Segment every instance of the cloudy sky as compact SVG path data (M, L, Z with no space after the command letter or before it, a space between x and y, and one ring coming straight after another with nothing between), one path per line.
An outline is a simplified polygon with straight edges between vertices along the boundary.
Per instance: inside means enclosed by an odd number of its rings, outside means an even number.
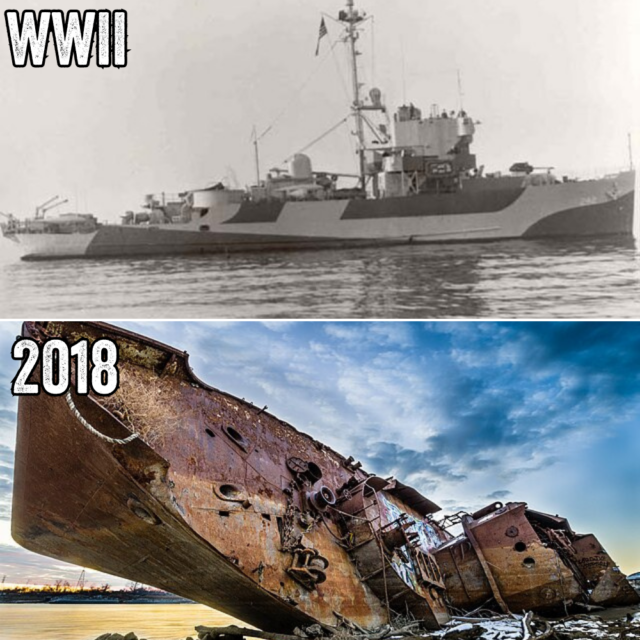
M567 516L577 531L594 531L625 572L640 571L640 491L640 325L636 323L266 323L250 322L228 323L125 323L118 324L189 351L195 372L207 382L260 405L268 404L269 411L345 454L361 460L367 470L387 476L391 474L419 488L448 512L476 509L492 501L526 500L533 508ZM76 580L80 570L26 552L11 542L9 531L16 404L8 389L17 365L9 358L10 346L21 327L13 322L0 323L0 569L9 582ZM90 582L107 579L89 571Z
M260 132L274 126L261 142L262 169L277 165L345 117L350 102L346 60L335 22L327 18L328 35L314 58L321 11L335 16L343 0L297 0L217 2L200 0L86 0L83 9L128 9L130 60L125 69L58 69L52 50L44 69L13 68L4 21L0 25L0 134L4 153L0 154L0 209L24 215L56 194L70 199L70 209L91 210L110 220L141 203L144 193L195 188L227 176L244 185L254 179L251 133L254 123ZM633 0L538 0L534 3L509 0L362 0L362 8L374 16L373 28L361 36L361 71L365 92L378 85L392 110L406 99L428 111L433 102L452 110L459 107L457 72L461 73L465 108L480 122L475 149L488 170L507 169L513 162L526 160L537 166L555 166L561 174L573 170L585 173L627 165L627 133L640 137L640 80L637 62L640 57L640 3ZM310 152L317 169L353 171L356 166L349 126L345 125ZM50 0L22 0L20 9L52 9ZM57 0L55 9L77 9L77 1Z

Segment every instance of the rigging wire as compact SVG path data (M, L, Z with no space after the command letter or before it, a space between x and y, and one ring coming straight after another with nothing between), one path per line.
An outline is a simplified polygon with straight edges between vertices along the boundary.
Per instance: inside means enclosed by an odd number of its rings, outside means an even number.
M371 18L371 85L376 87L375 78L375 43L375 20L373 15Z
M334 43L330 51L325 54L314 68L309 75L292 95L291 97L269 125L265 129L261 134L255 137L256 142L260 141L265 136L266 136L288 111L302 92L307 86L313 78L319 71L333 50ZM253 134L251 139L254 139Z
M282 118L288 111L300 94L307 86L326 61L330 55L333 57L339 79L348 104L351 99L344 76L335 52L336 46L343 40L339 37L332 41L329 33L328 35L331 42L331 45L329 50L305 80L299 87L290 99L269 125L259 135L252 133L252 139L255 145L266 136ZM302 153L334 131L347 121L354 114L349 114L325 133L315 139L296 153ZM356 152L354 144L352 131L348 131L347 137L352 153ZM328 18L333 22L342 26L340 22L328 14L321 13L324 17ZM371 16L365 20L372 22L372 32L373 30L373 17ZM372 60L372 74L374 71L374 67L375 61ZM290 161L294 154L287 158L284 162ZM373 32L372 34L372 47L373 45Z
M339 37L332 44L331 51L334 61L336 68L337 73L341 83L347 102L350 103L351 99L347 86L347 82L344 76L337 57L335 53L335 46L341 41Z
M324 133L316 138L304 147L294 154L286 158L283 162L285 163L292 159L296 154L303 153L310 148L337 129L349 119L351 116L350 114L343 118L336 124Z
M386 144L390 141L388 139L386 140L381 137L378 131L375 127L366 116L362 116L363 120L377 140L382 144Z
M345 79L340 68L339 62L336 55L334 50L335 46L332 49L333 57L337 72L340 79L341 85L346 98L347 103L350 103L350 98ZM347 130L347 138L350 149L352 154L355 155L356 153L356 149L354 144L352 131ZM337 45L338 40L336 40Z
M406 69L405 60L404 43L402 38L400 42L401 52L401 57L402 69L401 67L402 75L402 85L403 105L406 105Z

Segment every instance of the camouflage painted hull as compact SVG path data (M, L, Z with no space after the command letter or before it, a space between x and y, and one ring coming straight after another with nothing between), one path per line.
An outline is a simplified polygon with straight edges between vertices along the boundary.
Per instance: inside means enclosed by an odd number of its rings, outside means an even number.
M519 181L508 178L468 180L460 192L448 194L423 194L399 198L270 202L246 202L213 207L189 223L149 225L105 225L90 233L56 234L23 233L13 236L21 247L24 259L80 258L174 254L194 254L313 249L417 243L465 242L520 238L632 235L633 223L635 173L627 172L598 180L522 187Z

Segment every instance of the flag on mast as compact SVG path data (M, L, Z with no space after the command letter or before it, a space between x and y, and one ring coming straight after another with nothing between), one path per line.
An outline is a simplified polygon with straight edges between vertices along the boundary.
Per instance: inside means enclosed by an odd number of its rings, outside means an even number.
M323 37L328 35L328 33L324 17L322 17L321 22L319 29L319 32L317 44L315 55L318 56L319 52L320 42Z

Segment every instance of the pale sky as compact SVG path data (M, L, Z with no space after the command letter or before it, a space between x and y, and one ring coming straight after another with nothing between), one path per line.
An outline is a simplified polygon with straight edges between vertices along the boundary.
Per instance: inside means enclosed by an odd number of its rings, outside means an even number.
M251 401L331 447L362 462L366 470L386 477L393 475L414 486L442 507L444 512L473 511L493 501L526 501L533 509L565 515L577 532L593 532L626 574L640 570L640 434L640 323L541 323L306 322L118 322L122 326L188 351L195 374L208 383ZM17 406L8 389L18 364L10 359L10 347L21 328L18 322L1 322L0 327L0 574L7 574L7 582L77 580L79 568L31 554L15 545L8 536ZM89 583L107 579L89 571ZM109 577L110 584L124 583Z
M335 124L348 112L346 58L341 44L330 50L340 31L330 19L318 58L314 57L321 11L335 16L342 3L328 0L241 0L226 3L201 0L137 0L133 2L84 1L83 8L127 9L129 16L129 65L124 69L58 69L52 49L45 69L13 69L4 20L0 25L0 141L0 210L24 215L55 194L71 200L67 209L90 210L109 220L139 206L145 193L196 188L234 174L242 186L255 179L251 133L254 123L261 133L275 121L274 129L260 142L263 174ZM507 169L515 160L587 174L628 165L627 135L630 131L640 143L640 82L637 63L640 58L640 3L635 0L538 0L524 3L511 0L363 0L362 8L375 16L374 25L362 38L361 68L366 93L373 84L381 88L392 113L405 97L428 113L432 102L452 110L459 107L457 71L461 72L465 109L482 124L477 132L475 150L488 170ZM348 126L344 126L309 152L317 169L354 171L355 166ZM19 9L52 9L51 3L44 0L20 1ZM78 8L71 0L58 0L55 9ZM16 7L3 0L2 9Z

